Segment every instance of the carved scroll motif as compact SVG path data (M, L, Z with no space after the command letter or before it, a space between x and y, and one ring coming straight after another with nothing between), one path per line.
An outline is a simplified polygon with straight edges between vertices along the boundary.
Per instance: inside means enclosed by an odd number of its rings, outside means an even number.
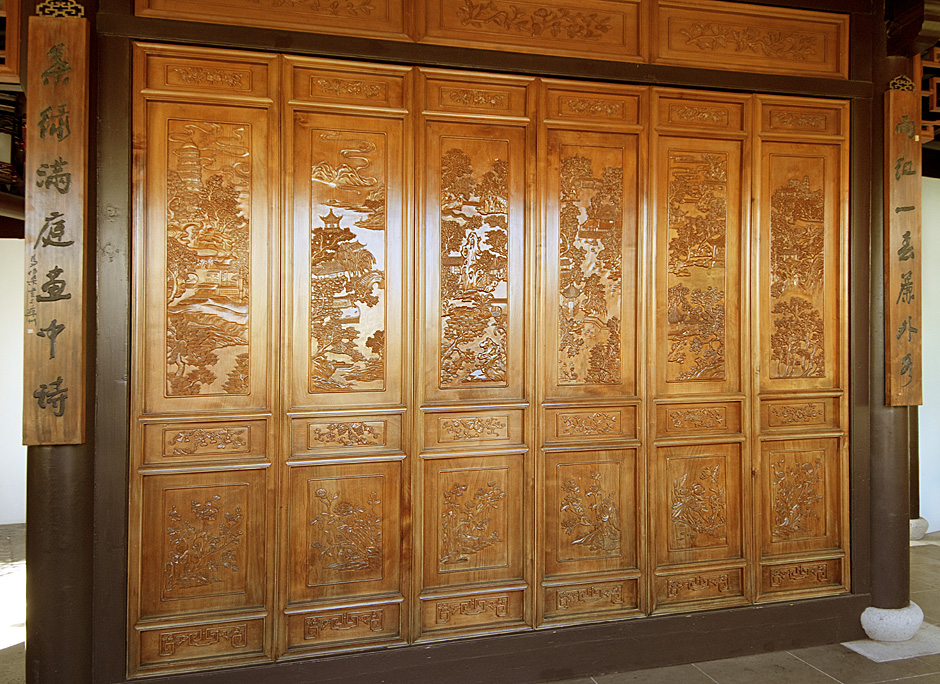
M354 611L345 611L340 613L304 618L304 640L315 640L328 637L329 632L342 632L361 628L365 628L372 632L384 632L384 610Z
M624 114L624 103L616 101L596 99L574 98L560 98L559 103L561 108L566 109L569 113L593 116L602 116L606 118L622 118Z
M465 0L457 11L457 17L463 26L479 29L496 29L508 33L522 34L534 38L566 38L572 40L598 41L612 28L612 17L565 7L543 7L530 11L516 4L494 0Z
M491 513L499 507L506 494L496 483L491 482L480 488L470 496L466 496L468 489L468 484L455 483L449 491L444 491L440 519L440 539L441 555L439 560L442 565L469 563L471 556L494 544L503 542L499 531L489 529L492 522Z
M310 239L310 310L309 392L314 393L328 391L373 391L385 389L385 320L386 316L385 269L386 247L386 198L385 138L378 134L315 130L311 134L313 159L319 159L311 169L312 217Z
M218 69L208 69L200 67L180 67L168 68L168 81L170 81L169 75L173 75L178 81L187 85L203 85L213 87L226 87L232 89L244 90L250 87L250 72Z
M671 150L669 156L667 287L667 328L670 345L666 359L666 378L668 382L724 380L725 376L725 296L724 287L727 220L727 154Z
M822 403L806 403L808 404L794 405L771 406L770 411L774 419L771 425L810 424L817 424L825 421L825 405Z
M167 594L178 591L225 581L221 575L239 572L236 549L243 535L241 507L236 507L233 512L223 512L220 507L221 497L216 495L203 502L191 501L191 516L185 518L174 506L167 512L168 524L166 529L168 553L164 575L164 589Z
M474 166L477 162L465 151L452 147L443 154L441 170L440 242L441 292L440 388L455 388L475 385L490 386L507 386L509 284L509 165L504 159L497 158L488 160L488 170L477 176Z
M704 51L721 52L752 53L757 55L795 61L805 61L812 58L816 55L819 36L781 31L773 31L745 25L724 25L710 22L705 24L697 23L679 31L686 39L686 44Z
M561 485L561 503L560 510L562 517L560 524L566 535L573 538L570 544L574 546L581 546L594 554L615 555L620 553L621 536L620 523L620 514L615 491L606 495L601 483L601 472L595 472L590 475L591 483L585 487L581 482L572 478L565 480Z
M387 85L383 83L369 82L351 79L313 77L311 81L311 94L347 98L387 101Z
M602 412L587 413L559 414L560 426L559 435L563 436L582 435L586 436L610 434L619 434L618 419L620 415Z
M803 130L825 131L827 126L827 116L824 114L819 114L799 113L781 110L772 110L770 117L770 124L772 128L783 128Z
M560 610L567 610L573 603L590 603L607 602L612 605L620 605L624 604L622 585L615 586L590 586L576 589L564 590L558 590L556 598L556 607Z
M562 385L616 385L622 381L621 345L623 193L623 166L606 166L601 168L599 177L595 177L595 158L603 152L589 147L565 148L561 153L578 152L561 158L558 262L559 268L558 383Z
M727 591L731 588L731 583L729 575L726 572L718 575L699 575L692 577L685 577L667 580L667 596L670 598L677 598L682 591L698 592L705 591L709 589L713 589L720 593Z
M324 509L309 523L319 532L319 540L312 543L311 547L315 550L311 561L327 569L343 573L365 570L376 572L381 571L383 559L381 503L376 492L372 492L365 504L347 499L340 499L340 494L319 488L313 493Z
M771 199L770 236L770 295L772 299L771 318L773 329L770 340L771 354L771 378L825 377L825 354L823 313L823 288L825 280L825 199L823 189L812 190L809 176L790 179L786 185L775 190Z
M819 527L824 524L825 511L824 506L824 464L821 456L813 458L808 454L790 457L780 456L771 462L773 518L772 529L774 539L782 541L817 536Z
M508 424L508 420L504 417L488 417L486 418L449 419L441 419L439 423L441 431L444 435L441 441L505 440Z
M233 648L245 648L248 643L248 628L246 624L227 627L203 627L185 631L161 633L159 637L160 645L159 655L166 657L175 655L177 649L183 647L203 647L212 646L227 640Z
M729 122L729 110L725 108L685 105L671 105L669 109L670 116L670 120L694 123L703 123L719 125L722 124L727 125Z
M249 301L251 233L249 224L251 181L251 127L240 124L169 120L168 125L168 165L166 219L166 392L168 396L246 394L249 390Z
M716 464L702 467L696 476L690 477L688 471L673 481L671 499L672 544L676 549L689 549L715 545L716 542L723 543L727 537L727 503L724 477L721 473L720 465Z
M275 12L279 8L296 8L305 10L312 14L336 17L366 17L375 12L376 8L372 0L244 0L257 6L260 2L262 6Z
M469 107L478 107L504 110L509 108L509 95L503 92L463 88L443 88L440 93L446 97L449 103L453 105L461 105Z
M494 617L506 617L508 610L508 597L503 596L488 598L482 598L474 597L470 599L461 601L439 601L435 603L437 624L446 624L454 615L471 616L481 615L487 613L492 613Z
M181 455L239 453L245 453L248 449L249 427L224 427L213 429L199 428L179 430L165 431L165 455Z
M350 422L342 422L330 423L322 427L311 427L309 434L311 440L329 445L335 445L347 447L352 446L370 446L381 445L385 443L384 435L380 424L354 421Z
M781 568L772 568L770 571L770 583L772 587L780 587L785 584L798 583L805 583L826 584L830 583L829 570L827 563L820 563L818 564L789 566Z

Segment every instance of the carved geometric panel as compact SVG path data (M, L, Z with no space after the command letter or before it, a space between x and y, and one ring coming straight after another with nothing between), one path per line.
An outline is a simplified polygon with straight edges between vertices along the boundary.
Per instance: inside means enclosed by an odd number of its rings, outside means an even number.
M290 592L291 602L330 597L346 597L399 589L401 540L400 521L400 461L381 463L290 467L291 501L289 514Z
M293 613L288 616L288 651L331 650L354 648L377 643L400 641L401 617L401 604L397 603L361 604L346 606L338 606L307 612Z
M202 623L194 625L144 630L140 632L140 655L141 665L149 669L172 664L178 661L187 661L223 658L227 661L256 657L262 654L265 630L264 619L246 619L221 623Z
M841 78L848 77L849 15L772 8L738 3L723 3L706 0L659 0L657 9L659 32L655 39L653 62L711 68Z
M656 507L654 514L656 556L658 564L738 558L742 555L742 534L741 447L736 444L663 447L657 449L658 479L652 498Z
M147 263L143 313L152 334L143 339L147 379L145 389L149 409L228 407L265 406L268 303L266 289L270 187L266 172L270 150L265 110L225 106L153 103L149 104L146 204Z
M549 396L582 396L586 393L635 395L636 339L636 188L637 140L635 136L550 130L548 134L548 180L545 198L546 207L545 298L545 321L554 334L555 358L542 361Z
M761 224L761 314L760 323L762 386L768 389L804 389L832 387L837 381L840 366L838 309L840 302L837 286L842 181L840 177L840 149L834 145L801 145L793 143L763 143L762 219Z
M427 125L426 225L424 229L425 317L425 398L432 399L482 397L518 397L522 395L522 343L524 266L524 132L523 128L431 123Z
M612 451L590 452L546 452L546 477L545 482L546 506L544 526L546 543L545 550L545 576L628 569L635 566L637 543L636 528L637 510L635 449Z
M264 468L231 472L178 475L149 475L144 479L143 516L144 526L139 545L141 556L140 592L142 617L199 610L258 606L265 602L265 534L267 522L265 513Z
M657 361L660 366L658 385L660 392L674 394L713 390L732 391L740 386L739 369L740 336L738 332L740 305L739 226L741 186L739 142L685 141L666 138L661 148L664 179L659 193L662 213L658 233L663 248L658 258L662 266L658 279Z
M424 544L425 586L431 586L503 580L522 577L523 528L522 523L522 456L510 454L483 458L431 459L425 461L424 530Z
M403 230L401 199L402 130L400 122L300 111L293 112L293 261L293 381L295 406L329 403L396 402L400 398L402 339L402 254Z
M654 582L657 605L665 605L695 601L705 601L743 603L742 596L744 589L744 573L741 567L732 567L724 569L665 575L656 575Z
M466 595L449 595L445 597L422 597L420 604L421 633L436 632L463 632L482 631L488 628L524 627L524 592L519 590L505 590L501 591Z
M827 587L842 589L843 559L830 559L808 560L796 563L763 565L761 569L761 593L766 594L805 591L812 591L816 592Z
M432 0L426 3L424 24L420 29L423 42L448 45L481 46L497 49L576 56L623 61L640 61L640 3L636 0L609 3L602 0L584 0L580 3L564 2L509 2L505 0Z
M598 581L586 583L567 584L545 583L544 613L547 620L562 620L583 618L587 616L615 613L628 613L636 611L638 587L636 579L612 581Z
M772 554L838 548L841 543L841 469L838 458L838 439L834 438L768 442L763 445L762 466L764 480L763 499L763 550L765 554Z

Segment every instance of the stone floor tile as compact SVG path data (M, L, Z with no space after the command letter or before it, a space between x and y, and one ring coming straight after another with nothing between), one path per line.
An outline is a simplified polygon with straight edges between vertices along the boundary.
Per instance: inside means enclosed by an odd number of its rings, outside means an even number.
M813 647L791 651L792 655L829 675L844 684L870 684L919 675L930 674L937 672L933 664L916 658L880 663L873 662L864 656L840 645L836 644L827 646Z
M714 684L714 680L693 665L676 666L659 668L599 676L593 678L596 684L627 684L631 683L650 684Z
M699 663L697 667L719 684L744 684L769 683L778 684L831 684L837 680L787 652L770 653Z

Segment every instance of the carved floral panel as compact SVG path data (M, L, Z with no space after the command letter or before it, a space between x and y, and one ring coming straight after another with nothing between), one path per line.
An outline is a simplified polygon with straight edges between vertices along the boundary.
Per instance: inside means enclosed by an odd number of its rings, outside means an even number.
M725 546L728 542L729 502L727 460L721 457L700 457L696 458L672 458L667 460L666 483L669 488L669 551ZM731 505L734 505L734 492L731 492Z
M505 141L475 140L472 146L459 139L445 138L442 142L440 165L440 253L439 257L440 291L439 388L446 389L469 387L506 387L509 383L508 375L510 247L509 146Z
M827 533L827 489L829 485L826 469L827 458L825 450L808 450L804 451L773 451L769 452L770 500L771 533L773 542L783 542L824 537Z
M166 306L165 396L220 395L248 395L250 375L249 295L252 277L250 265L251 236L250 211L252 184L252 127L246 124L170 119L167 124L166 199Z
M308 391L312 393L384 390L386 382L386 326L387 310L386 287L387 220L386 213L388 173L386 136L381 133L313 128L306 132L312 166L308 169L310 186L309 285L309 340Z
M622 534L620 488L620 469L617 464L573 464L558 465L558 520L561 530L557 537L559 544L557 555L558 561L569 561L587 557L594 558L621 556Z
M668 340L665 373L668 382L711 381L726 379L726 253L727 249L729 161L728 153L670 149L668 155L666 286L666 328Z
M621 321L623 266L622 262L623 208L623 151L615 148L563 146L561 150L558 208L559 241L558 248L558 384L563 385L619 385L622 381Z

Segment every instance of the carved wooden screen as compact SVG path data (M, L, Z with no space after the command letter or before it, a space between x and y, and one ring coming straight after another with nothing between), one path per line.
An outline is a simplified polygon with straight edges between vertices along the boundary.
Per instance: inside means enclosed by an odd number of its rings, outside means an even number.
M841 102L642 88L149 45L135 48L136 277L133 456L130 489L129 669L138 674L295 658L475 635L823 595L848 590L846 376L847 107Z

